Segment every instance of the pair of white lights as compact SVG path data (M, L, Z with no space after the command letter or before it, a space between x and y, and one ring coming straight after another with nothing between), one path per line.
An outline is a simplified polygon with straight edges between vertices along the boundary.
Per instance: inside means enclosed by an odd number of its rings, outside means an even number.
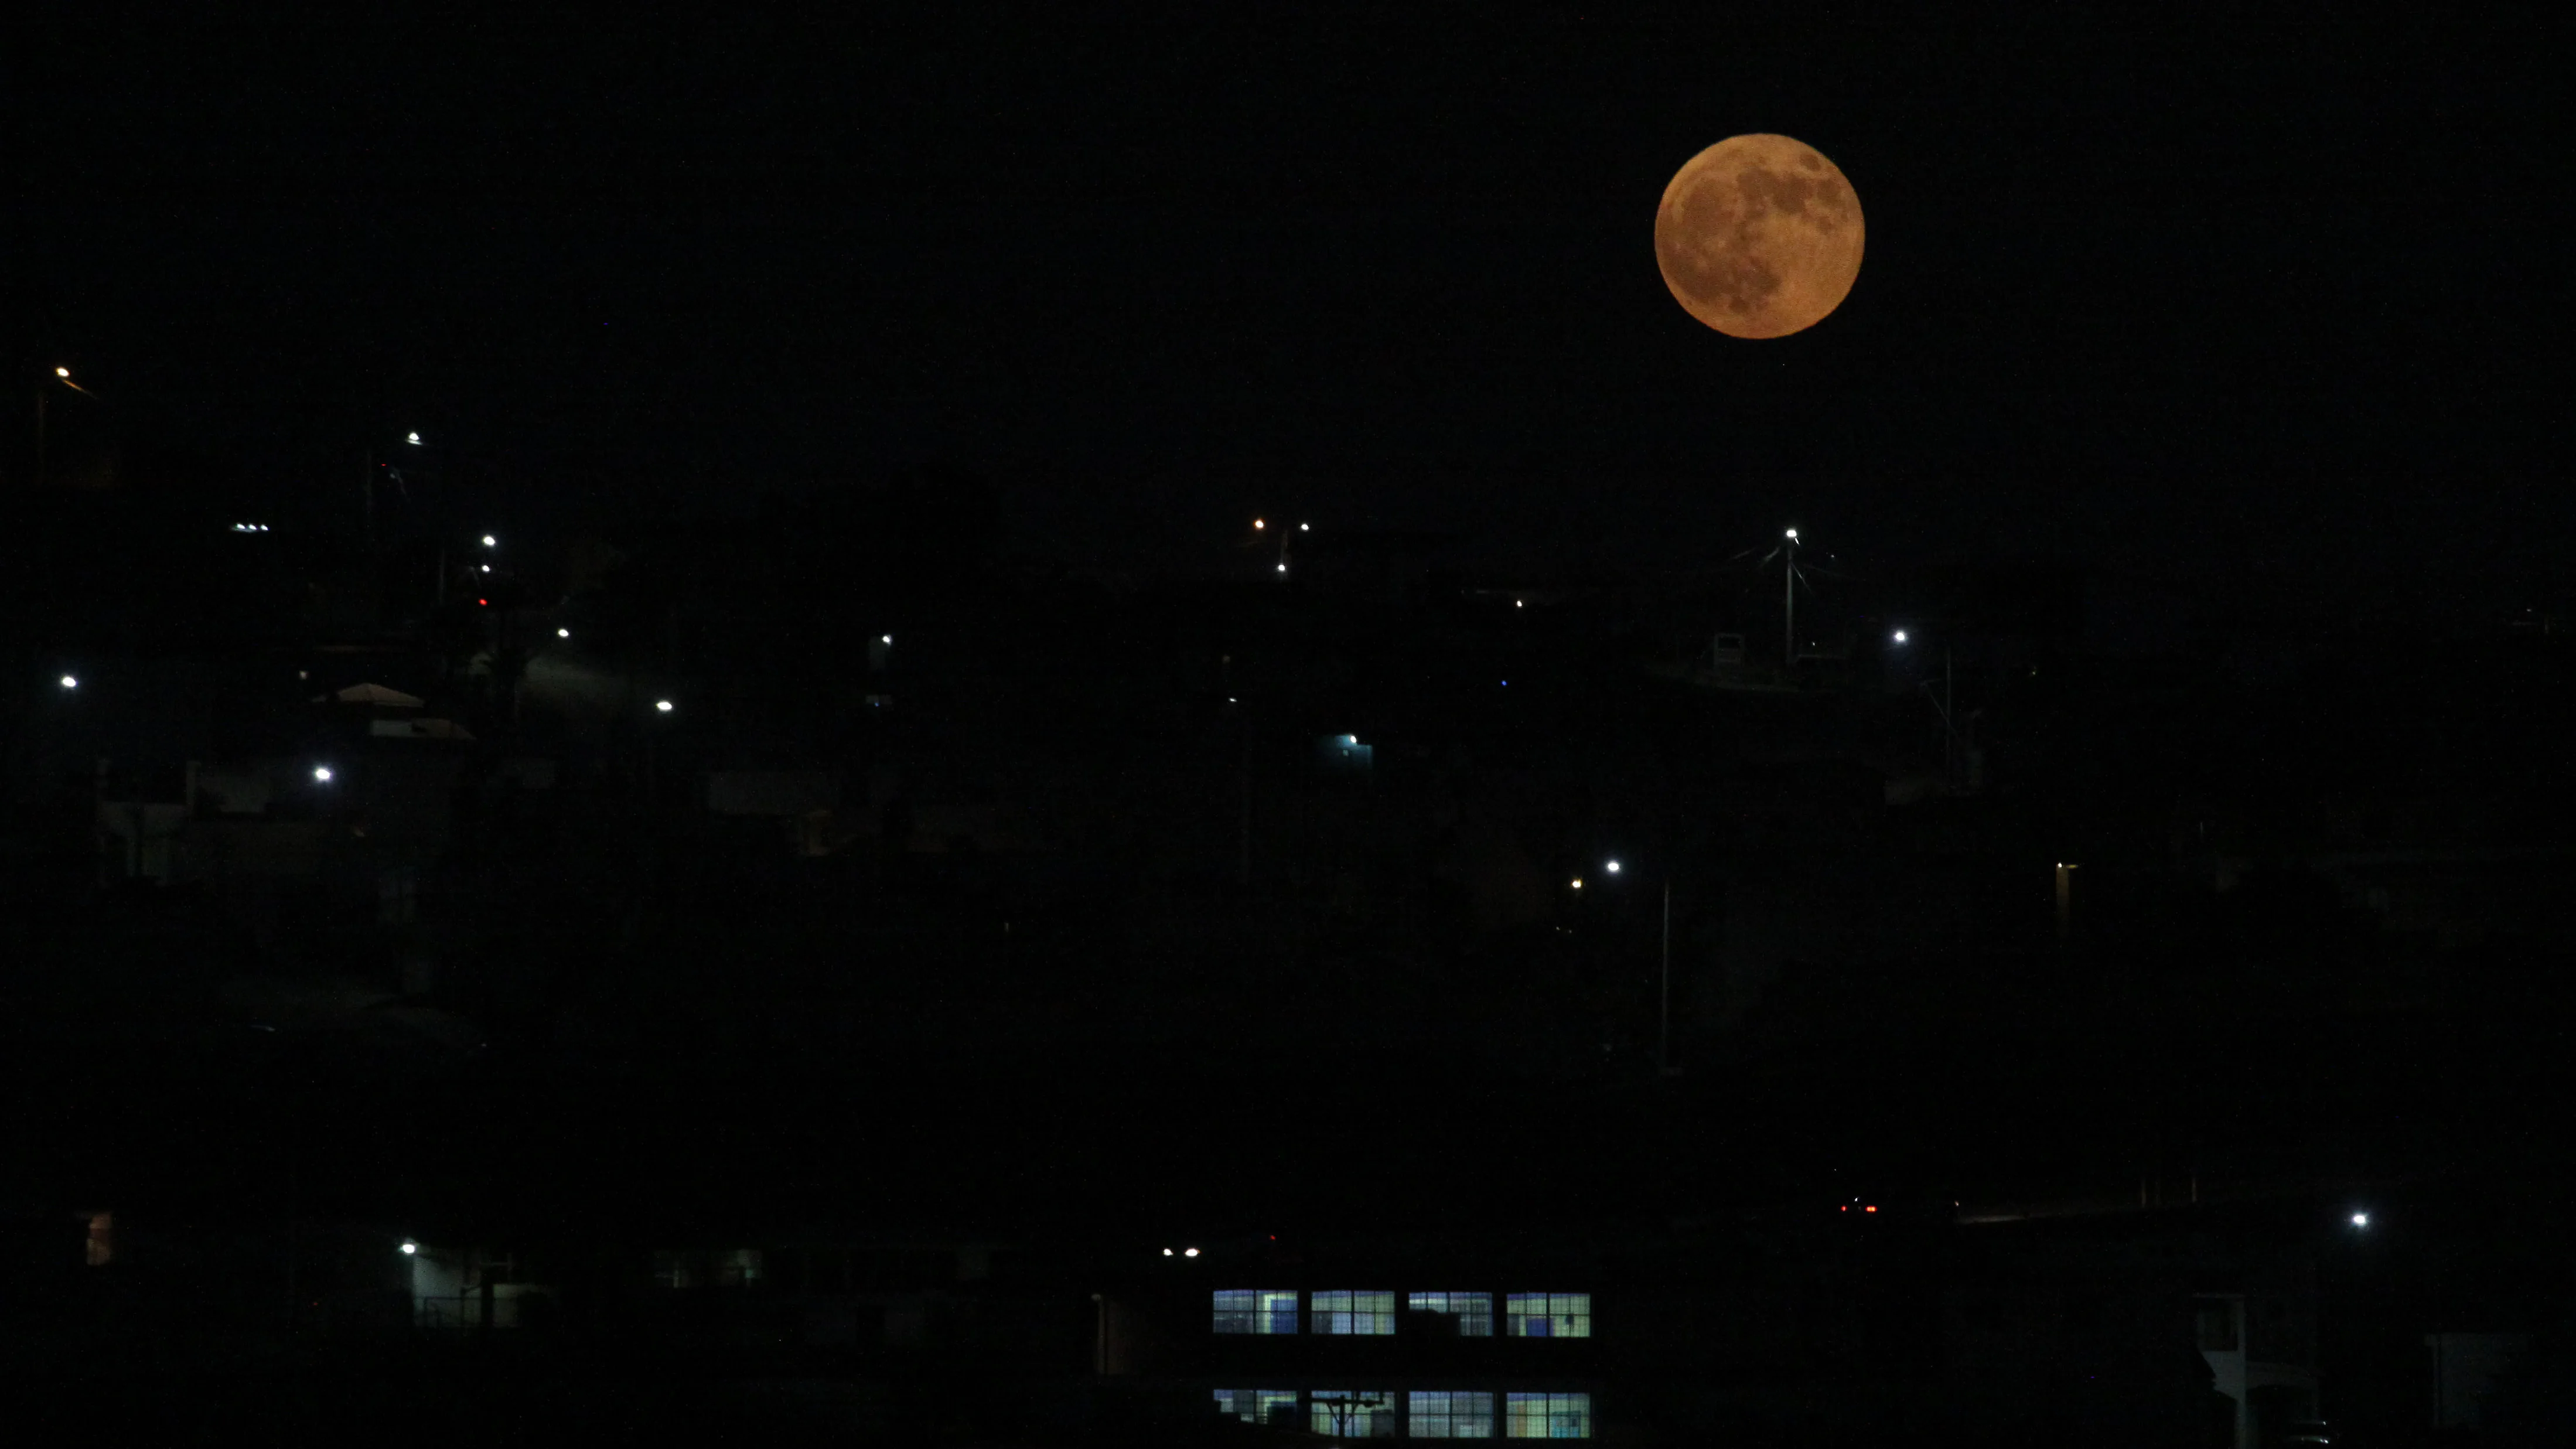
M1184 1256L1194 1258L1200 1255L1201 1251L1198 1247L1189 1247L1180 1251L1180 1256ZM1175 1256L1175 1250L1167 1247L1161 1251L1163 1256Z

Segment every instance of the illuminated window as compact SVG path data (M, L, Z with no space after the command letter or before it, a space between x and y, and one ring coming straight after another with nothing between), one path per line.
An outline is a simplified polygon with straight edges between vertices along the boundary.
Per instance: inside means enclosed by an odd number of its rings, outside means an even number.
M1589 1337L1591 1332L1591 1309L1589 1293L1523 1293L1507 1295L1506 1328L1507 1336L1526 1337L1577 1338Z
M1294 1428L1298 1393L1292 1390L1272 1390L1218 1389L1213 1392L1221 1412L1255 1425Z
M1420 1438L1490 1438L1495 1436L1494 1395L1488 1392L1464 1391L1418 1391L1410 1391L1408 1404L1409 1436Z
M1215 1290L1213 1294L1213 1329L1219 1334L1296 1334L1299 1330L1299 1295L1297 1290Z
M1394 1331L1394 1295L1393 1291L1349 1290L1318 1290L1313 1294L1311 1331L1318 1334L1351 1335L1391 1335Z
M757 1249L738 1249L713 1252L658 1251L654 1255L654 1278L658 1287L677 1289L752 1286L762 1281L762 1252Z
M1309 1430L1315 1434L1332 1437L1374 1438L1396 1436L1397 1415L1392 1394L1382 1391L1316 1390L1310 1396Z
M1514 1393L1507 1394L1506 1435L1517 1438L1591 1438L1591 1409L1589 1393Z
M1493 1336L1493 1303L1491 1294L1483 1292L1410 1292L1407 1306L1413 1310L1448 1315L1455 1319L1459 1336Z
M87 1231L85 1250L85 1261L88 1266L103 1266L113 1261L114 1253L113 1217L111 1212L99 1211L86 1215Z

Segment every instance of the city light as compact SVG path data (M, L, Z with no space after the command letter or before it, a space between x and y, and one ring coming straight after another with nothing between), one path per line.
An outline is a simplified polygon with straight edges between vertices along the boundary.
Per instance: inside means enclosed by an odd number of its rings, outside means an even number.
M76 676L69 674L65 674L60 677L58 682L61 689L68 691L77 689L79 682Z
M1605 863L1606 872L1614 875L1619 873L1621 869L1620 861L1612 859Z
M67 368L58 366L55 370L56 377L68 380L70 376L69 372Z
M416 446L421 445L422 441L421 435L417 432L408 432L406 440L408 444Z
M1253 522L1253 526L1257 531L1266 529L1266 521L1257 517Z
M488 564L480 565L480 572L487 574L492 571L492 566Z
M1194 1258L1200 1255L1200 1250L1195 1247L1191 1247L1184 1250L1184 1256Z
M1174 1256L1174 1250L1167 1247L1162 1250L1162 1256Z
M418 1245L415 1241L407 1239L400 1244L400 1252L406 1256L417 1255Z
M1285 574L1287 571L1287 565L1283 562L1276 566L1277 573Z
M1583 879L1578 877L1573 879L1570 883L1572 889L1579 891L1583 888L1584 884Z
M2369 1223L2369 1215L2365 1212L2357 1212L2352 1214L2350 1220L2354 1227L2367 1227Z
M1797 540L1799 536L1798 530L1794 528L1788 528L1785 533L1787 539L1793 541Z
M1894 632L1892 638L1894 643L1901 644L1908 642L1908 635L1907 631L1901 629Z
M1299 526L1299 532L1311 531L1311 524L1301 523Z
M318 765L312 769L312 778L318 783L330 783L334 778L334 773L330 766L324 765Z
M497 541L496 537L489 534L482 536L481 542L483 546L487 548L492 548L497 547Z
M889 633L881 636L881 643L885 645L890 646L892 642L892 637Z
M672 712L674 708L673 701L666 699L658 699L655 704L656 712L667 713Z
M571 635L568 628L559 627L556 632L558 639L569 639Z

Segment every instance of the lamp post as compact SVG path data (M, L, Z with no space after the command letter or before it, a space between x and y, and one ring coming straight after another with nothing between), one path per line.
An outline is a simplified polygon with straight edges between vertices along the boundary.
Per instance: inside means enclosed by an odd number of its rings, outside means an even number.
M1670 953L1671 929L1671 878L1668 870L1661 875L1660 890L1658 1049L1657 1060L1659 1075L1673 1076L1670 1052ZM1604 874L1613 877L1621 876L1623 869L1620 859L1611 858L1604 861ZM1579 891L1583 883L1577 878L1572 886Z
M1959 741L1955 725L1954 702L1954 672L1951 648L1945 638L1941 651L1943 659L1942 692L1935 705L1944 729L1944 759L1945 779L1956 775L1955 753ZM1904 648L1911 643L1911 631L1900 627L1891 634L1891 643ZM1928 692L1930 681L1924 680L1917 683Z
M49 481L47 462L47 425L51 390L49 385L40 384L38 388L36 410L36 482L40 487ZM72 380L68 367L56 366L52 371L53 380L77 393L96 401L96 396Z

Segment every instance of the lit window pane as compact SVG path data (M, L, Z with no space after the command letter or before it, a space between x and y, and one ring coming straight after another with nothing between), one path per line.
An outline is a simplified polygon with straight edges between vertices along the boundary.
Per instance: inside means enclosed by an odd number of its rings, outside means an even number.
M1418 1391L1410 1391L1408 1405L1409 1436L1419 1438L1494 1438L1494 1397L1490 1392L1462 1391Z
M1493 1335L1493 1301L1490 1292L1410 1292L1407 1306L1414 1310L1448 1315L1456 1320L1458 1335L1484 1337Z
M1213 1392L1222 1413L1258 1425L1294 1428L1295 1412L1298 1395L1294 1390L1264 1390L1220 1389Z
M1591 1409L1589 1393L1508 1393L1506 1409L1506 1435L1515 1438L1591 1438Z
M1363 1335L1388 1335L1394 1332L1394 1294L1392 1290L1318 1290L1311 1295L1313 1313L1311 1331L1316 1334Z
M1591 1333L1591 1307L1589 1293L1523 1293L1506 1295L1506 1332L1509 1337L1589 1337Z
M1298 1290L1213 1290L1213 1331L1222 1334L1296 1334L1299 1330Z
M1323 1436L1360 1438L1395 1437L1397 1418L1394 1397L1386 1391L1316 1390L1310 1395L1309 1431Z

